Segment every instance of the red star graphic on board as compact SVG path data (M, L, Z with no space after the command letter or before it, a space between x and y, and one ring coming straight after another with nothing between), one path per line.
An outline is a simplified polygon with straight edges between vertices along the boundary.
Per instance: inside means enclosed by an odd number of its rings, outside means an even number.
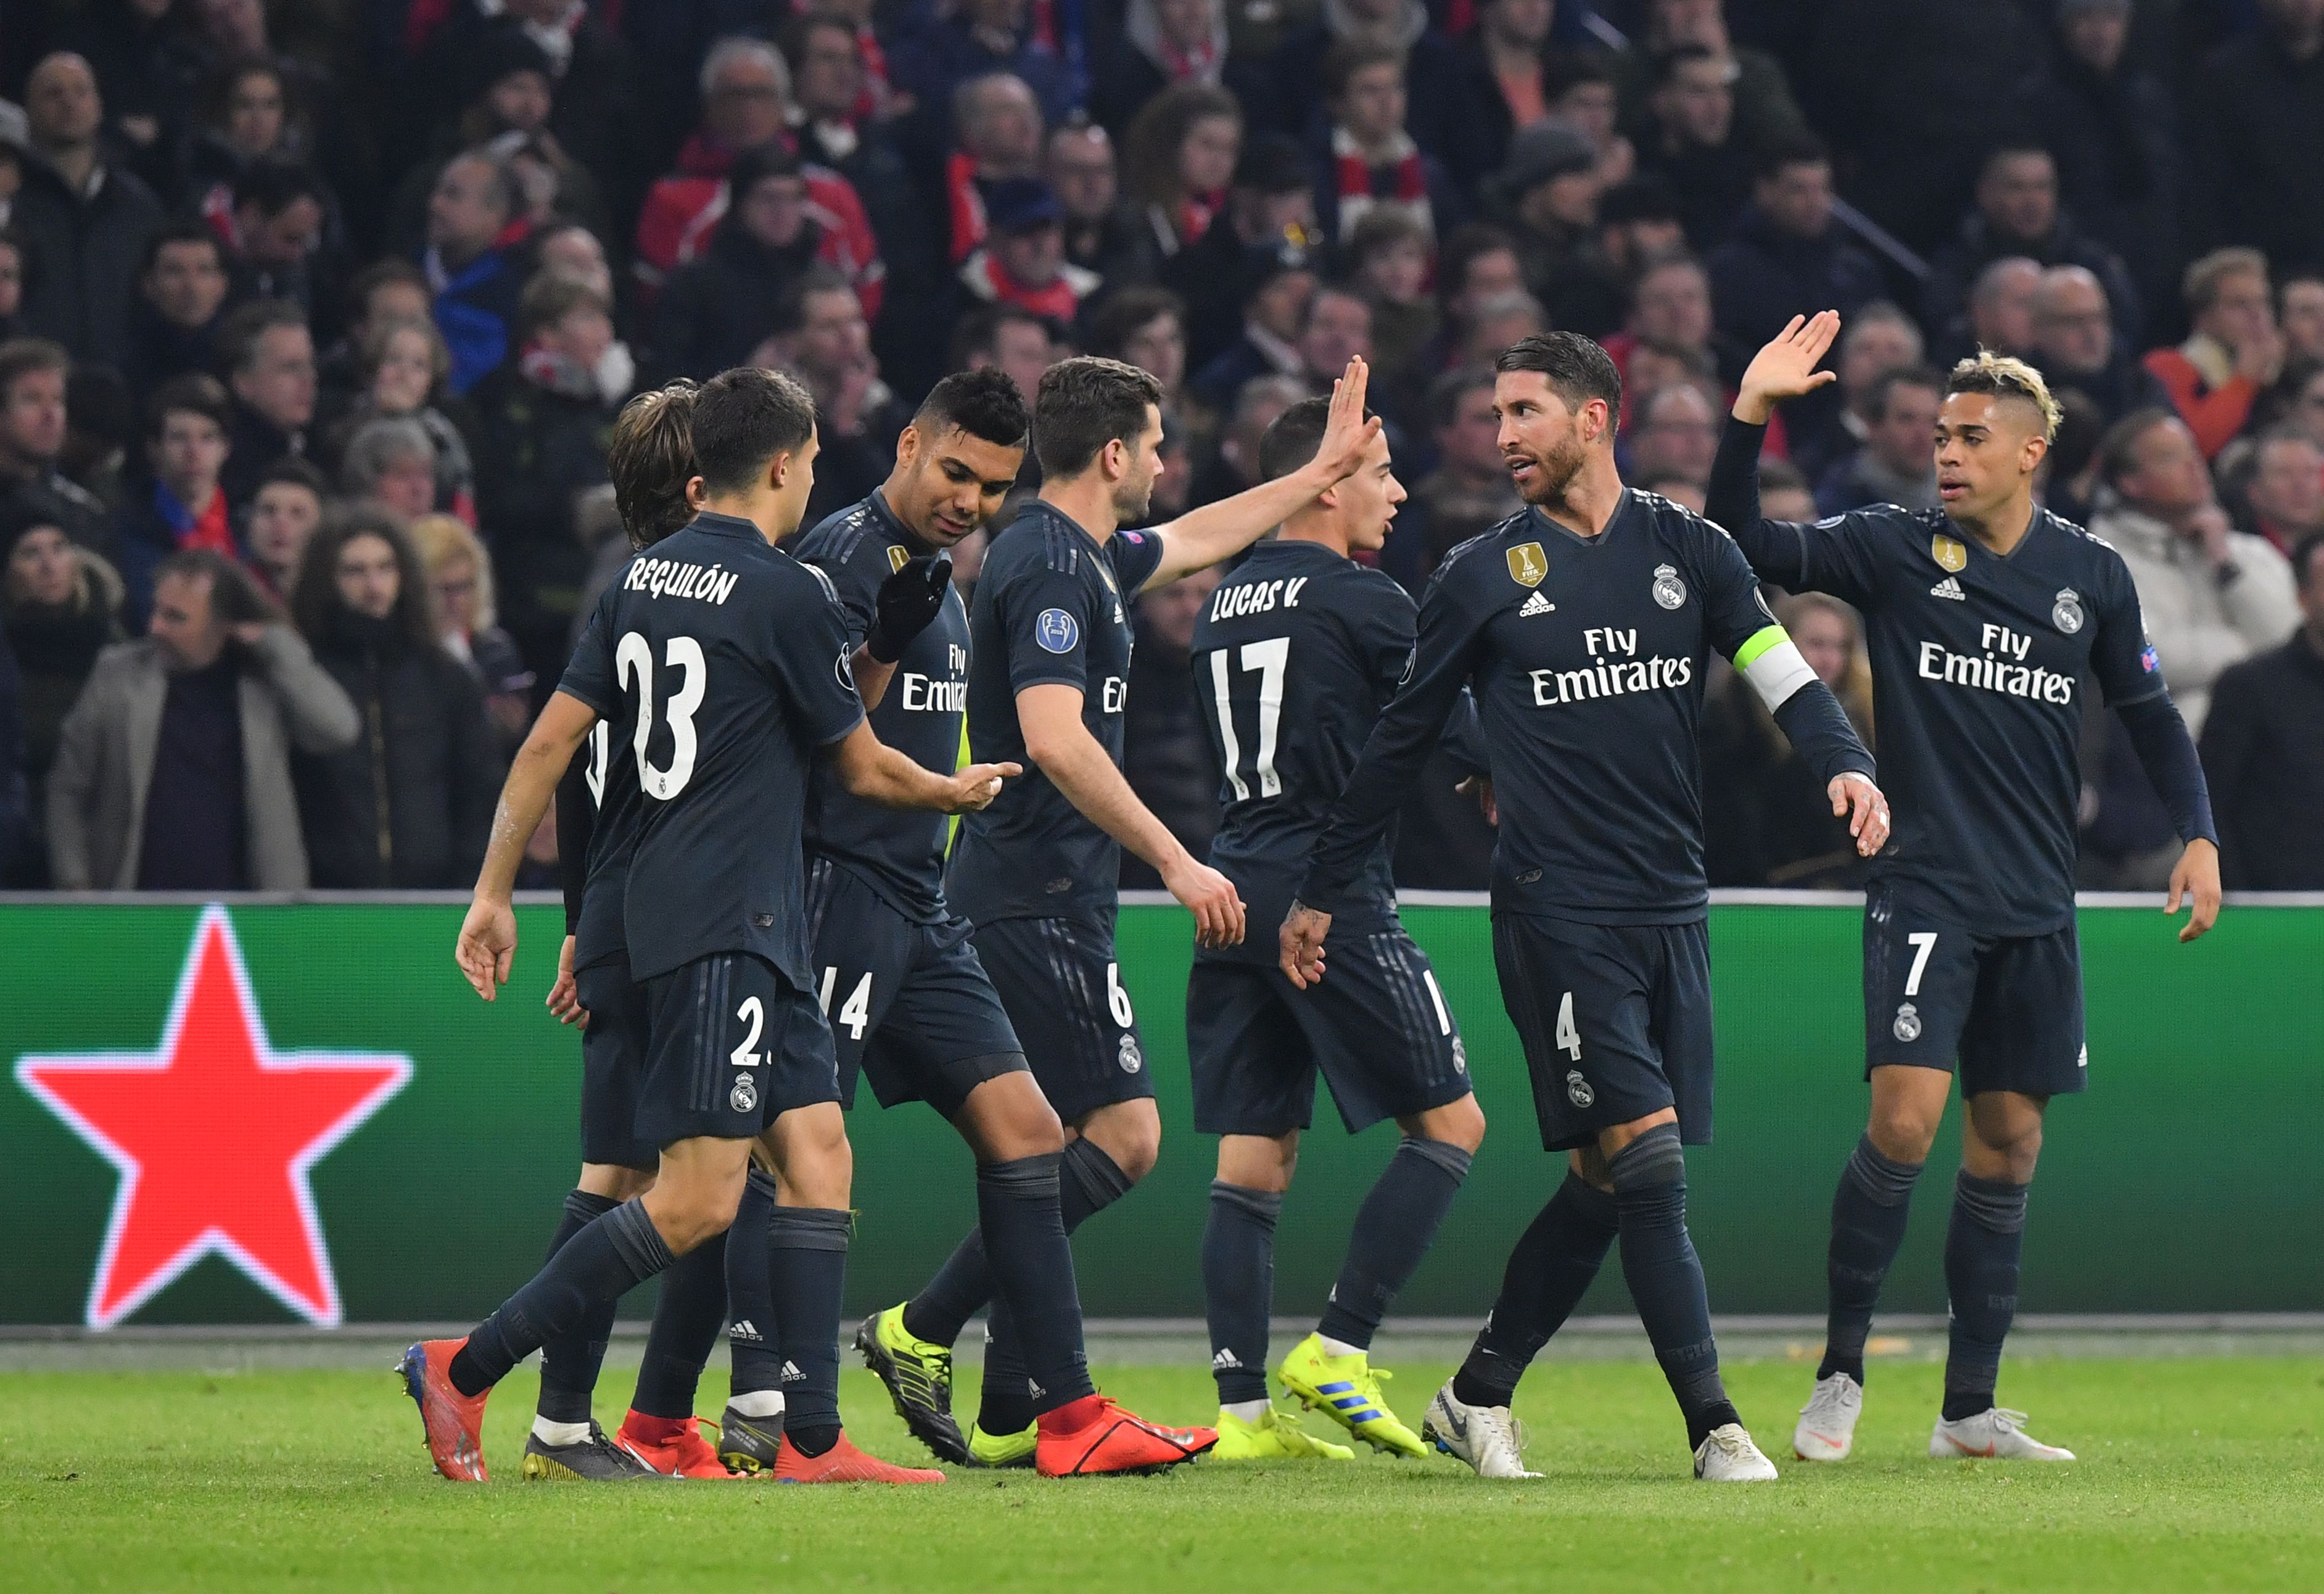
M15 1068L17 1081L116 1167L122 1176L85 1310L89 1327L110 1328L134 1312L208 1254L221 1255L292 1312L318 1327L338 1325L343 1313L309 1177L309 1168L402 1087L412 1073L410 1058L391 1053L275 1052L268 1040L227 914L217 904L203 909L157 1051L23 1056Z

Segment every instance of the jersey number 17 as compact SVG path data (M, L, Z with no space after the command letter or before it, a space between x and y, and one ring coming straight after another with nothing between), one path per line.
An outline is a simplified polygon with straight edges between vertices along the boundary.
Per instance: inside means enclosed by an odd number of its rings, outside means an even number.
M1289 648L1287 636L1246 642L1238 650L1222 647L1211 654L1211 672L1226 775L1237 801L1250 801L1254 780L1262 798L1279 796L1283 786L1276 766ZM1235 723L1235 702L1251 703L1254 697L1257 737L1252 765L1247 775ZM1240 673L1230 663L1230 652L1238 655Z

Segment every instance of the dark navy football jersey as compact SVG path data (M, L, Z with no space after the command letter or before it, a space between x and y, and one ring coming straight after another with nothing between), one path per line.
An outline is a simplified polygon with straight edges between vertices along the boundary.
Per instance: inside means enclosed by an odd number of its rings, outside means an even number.
M1017 694L1036 685L1062 684L1084 692L1083 723L1119 766L1122 760L1125 698L1133 640L1128 606L1162 557L1162 541L1150 532L1118 531L1102 546L1068 516L1036 499L992 541L980 573L972 613L967 725L973 762L1017 761L1026 768L990 807L964 816L946 883L954 907L978 926L1007 918L1056 917L1109 923L1117 903L1119 843L1079 812L1027 755L1016 705Z
M846 620L827 577L768 544L752 523L707 513L630 563L604 596L559 686L631 737L642 810L624 898L624 927L632 975L641 981L711 954L739 950L765 959L798 990L810 992L801 840L809 765L820 749L849 734L864 715L851 678Z
M631 861L642 815L643 799L636 774L632 728L612 717L600 717L580 753L584 788L594 818L589 834L580 912L576 928L575 968L589 967L626 951L623 905ZM576 655L595 645L586 634Z
M943 879L950 819L940 813L893 810L851 796L827 764L816 769L811 785L805 841L809 852L833 859L859 875L889 904L917 921L934 924L947 917ZM947 774L956 769L966 709L970 631L966 609L955 590L948 591L936 618L908 646L870 720L881 741L930 769ZM797 557L828 575L846 615L852 646L860 646L875 618L880 585L912 559L934 554L899 521L877 492L825 520L791 547Z
M1279 924L1367 737L1412 664L1416 611L1411 599L1392 578L1312 542L1275 540L1255 545L1206 603L1193 634L1192 672L1209 742L1221 770L1222 819L1208 861L1235 882L1255 926ZM1350 890L1351 928L1393 916L1392 838L1385 836L1371 849ZM1271 966L1277 956L1273 935L1253 935L1229 952Z
M1980 932L2008 935L2049 934L2072 919L2083 677L2095 677L2107 705L2117 707L2163 695L2160 661L2145 639L2135 584L2120 556L2097 538L2041 509L2009 557L1997 557L1952 526L1941 510L1913 511L1884 504L1807 524L1738 519L1738 541L1761 576L1786 588L1828 592L1864 613L1882 763L1895 818L1892 838L1872 862L1874 876L1920 881Z
M1530 508L1450 554L1423 594L1413 677L1383 714L1316 850L1300 898L1323 911L1339 912L1466 685L1472 687L1499 814L1491 889L1496 908L1602 925L1675 924L1701 917L1707 911L1697 735L1707 661L1713 650L1733 659L1772 709L1800 693L1828 695L1773 621L1741 552L1716 526L1654 494L1628 490L1603 532L1584 539ZM1850 734L1840 738L1840 767L1871 771L1870 758Z

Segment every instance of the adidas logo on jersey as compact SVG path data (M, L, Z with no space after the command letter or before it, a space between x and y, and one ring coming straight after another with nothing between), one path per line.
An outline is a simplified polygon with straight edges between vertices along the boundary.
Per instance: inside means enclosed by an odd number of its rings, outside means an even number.
M736 1320L728 1330L730 1339L760 1343L763 1338L750 1320Z
M1222 1348L1214 1355L1212 1364L1214 1370L1240 1370L1244 1366L1231 1349Z
M1536 591L1520 608L1518 612L1519 617L1529 617L1554 613L1556 606L1548 601L1540 592Z
M1932 596L1962 602L1966 602L1966 594L1956 578L1949 576L1929 590Z
M793 1361L786 1359L780 1370L779 1381L786 1384L805 1381L805 1375Z

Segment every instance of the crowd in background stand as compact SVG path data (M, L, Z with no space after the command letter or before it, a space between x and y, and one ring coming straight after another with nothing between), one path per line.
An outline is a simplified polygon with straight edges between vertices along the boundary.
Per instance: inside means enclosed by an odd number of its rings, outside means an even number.
M2212 783L2229 888L2324 888L2324 0L19 0L0 29L0 885L83 889L460 888L473 880L505 760L623 548L604 476L606 428L642 385L752 361L792 372L821 408L816 515L875 486L916 398L945 370L991 364L1030 392L1045 364L1077 350L1130 360L1163 383L1167 438L1157 520L1250 485L1265 426L1362 353L1410 495L1379 563L1417 594L1446 552L1517 507L1494 440L1489 358L1518 336L1560 327L1599 337L1623 370L1626 478L1697 509L1740 364L1793 313L1840 309L1839 382L1779 416L1762 469L1768 512L1807 520L1868 502L1934 503L1928 438L1947 363L1981 345L2034 360L2065 400L2043 500L2121 550ZM1702 735L1711 880L1731 886L1847 886L1861 870L1753 695L1714 675ZM1216 825L1217 791L1185 660L1208 576L1142 595L1127 741L1132 784L1199 854ZM2106 714L2085 735L2084 883L2152 888L2173 851L2167 819ZM1397 861L1407 886L1481 886L1492 832L1435 769L1412 796ZM1843 605L1803 594L1781 612L1868 742L1877 741L1858 622Z

